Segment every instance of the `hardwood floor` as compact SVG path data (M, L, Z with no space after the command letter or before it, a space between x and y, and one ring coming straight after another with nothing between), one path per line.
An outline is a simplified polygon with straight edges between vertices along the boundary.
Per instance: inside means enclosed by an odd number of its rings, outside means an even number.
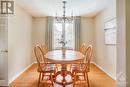
M116 87L115 84L115 80L112 79L97 67L95 65L91 64L91 70L88 75L89 75L90 87ZM37 87L38 78L37 65L35 64L33 65L27 70L19 77L14 81L11 83L9 87ZM87 87L87 85L85 81L84 81L80 82L80 83L75 86L77 87ZM39 86L42 87L50 87L50 86L49 82L48 84L45 82L44 82ZM62 87L62 86L55 84L55 87ZM72 87L71 85L69 86L65 86L68 87Z

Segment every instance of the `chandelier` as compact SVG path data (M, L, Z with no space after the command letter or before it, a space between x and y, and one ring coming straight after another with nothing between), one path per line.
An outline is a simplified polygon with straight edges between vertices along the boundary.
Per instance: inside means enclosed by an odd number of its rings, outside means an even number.
M67 1L64 0L62 1L63 5L63 16L62 17L58 17L56 13L56 17L55 18L56 22L65 23L72 23L74 19L73 12L72 12L70 17L67 17L66 14L66 5Z

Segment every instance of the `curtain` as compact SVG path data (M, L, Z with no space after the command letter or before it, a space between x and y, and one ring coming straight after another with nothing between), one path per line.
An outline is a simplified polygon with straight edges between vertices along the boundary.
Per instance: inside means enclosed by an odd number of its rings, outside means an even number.
M53 30L54 18L49 16L48 18L47 16L47 25L45 35L45 43L50 51L51 49L52 51L52 38Z
M75 35L75 50L79 50L80 46L80 31L81 25L80 27L81 23L81 18L82 17L79 16L75 17L74 21L74 25Z

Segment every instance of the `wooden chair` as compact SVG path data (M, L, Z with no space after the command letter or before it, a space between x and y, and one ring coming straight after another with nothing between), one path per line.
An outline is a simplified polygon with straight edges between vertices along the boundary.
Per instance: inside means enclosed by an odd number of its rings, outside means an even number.
M74 80L74 87L76 82L77 81L79 76L83 76L85 81L86 79L87 81L88 87L90 87L89 83L88 74L89 70L90 72L90 63L92 56L92 47L90 44L87 48L87 50L85 56L85 61L80 64L77 64L76 68L74 63L74 67L70 68L73 70L71 70L73 74ZM73 64L72 65L73 67Z
M45 59L44 57L44 53L41 48L40 46L36 46L34 49L35 56L37 60L38 66L39 77L38 82L38 87L39 87L41 80L43 80L44 76L49 76L51 81L52 87L53 85L53 73L55 76L56 71L55 64L48 64ZM41 77L42 77L42 78L41 79Z
M44 54L46 54L49 50L47 46L47 44L46 46L43 42L42 44L39 44ZM58 71L58 65L56 64L55 63L56 71ZM51 64L51 62L46 60L45 61L49 64Z
M87 50L87 45L84 43L83 43L80 48L80 52L84 55L86 54ZM86 58L84 56L83 60L80 61L75 64L70 65L70 71L73 70L71 68L75 68L79 66L79 64L83 63L84 62Z

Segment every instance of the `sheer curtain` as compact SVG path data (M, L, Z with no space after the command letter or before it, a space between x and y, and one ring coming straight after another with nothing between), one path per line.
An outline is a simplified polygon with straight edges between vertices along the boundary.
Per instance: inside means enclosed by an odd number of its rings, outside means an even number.
M81 22L81 18L82 17L78 16L76 18L75 16L74 24L75 36L75 50L79 50L80 46L80 34Z
M61 49L62 45L60 42L62 39L63 25L62 21L61 23L55 21L54 23L53 32L53 47L54 51L56 49ZM64 38L65 36L66 48L69 49L75 49L75 42L74 35L75 37L74 33L75 34L74 32L73 23L66 23L65 26L65 34Z
M66 27L65 32L65 37L67 44L66 42L66 47L67 49L71 49L74 50L75 48L75 35L74 31L75 33L74 27L74 23L66 23L65 26Z
M47 25L45 35L45 42L48 47L49 50L52 50L52 42L53 32L54 18L49 16L48 18L47 16Z

